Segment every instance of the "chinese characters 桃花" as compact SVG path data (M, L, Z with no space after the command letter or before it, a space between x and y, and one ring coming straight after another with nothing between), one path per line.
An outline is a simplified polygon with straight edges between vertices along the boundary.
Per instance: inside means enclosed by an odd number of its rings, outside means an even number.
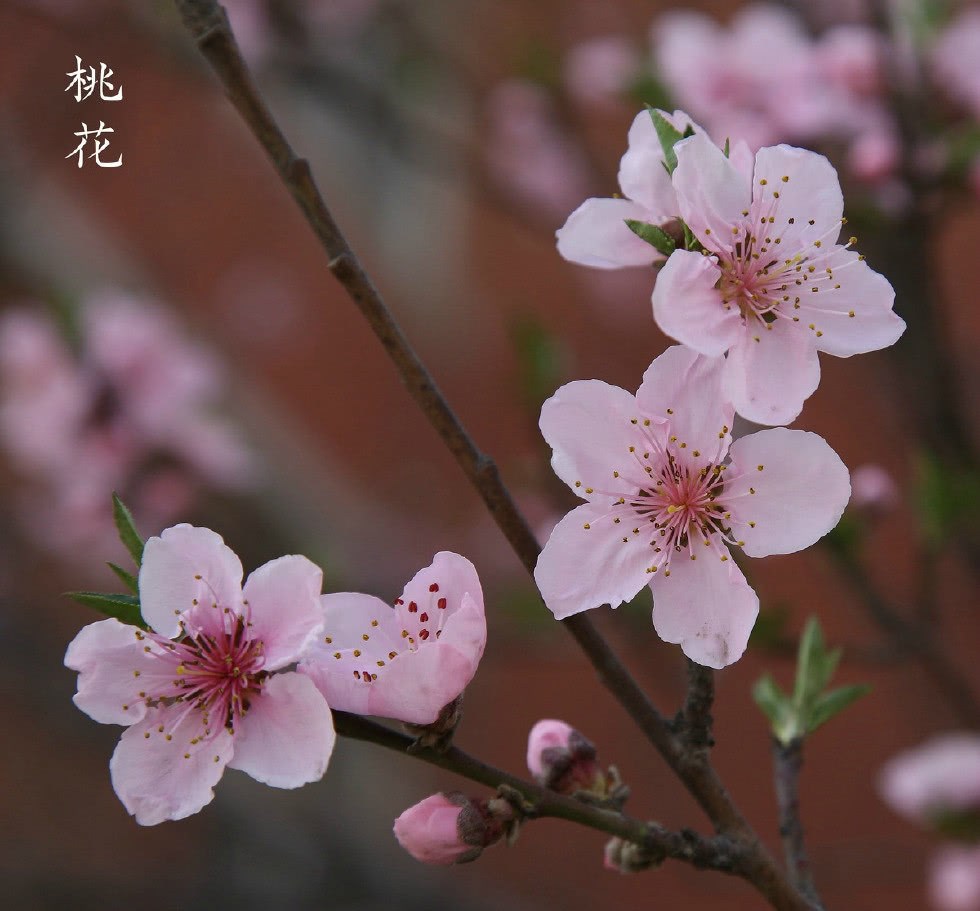
M98 69L94 66L85 67L80 56L76 55L76 69L65 74L71 78L65 91L74 93L75 100L79 103L94 97L97 91L100 101L122 101L123 91L121 84L118 88L112 82L113 70L101 61L98 65ZM77 167L83 167L88 143L92 138L92 149L88 154L88 158L93 159L99 168L116 168L122 166L122 153L114 161L102 157L111 142L108 138L103 138L105 134L116 132L100 119L99 126L90 129L86 122L82 123L81 130L73 134L81 139L78 146L64 158L68 159L77 155Z

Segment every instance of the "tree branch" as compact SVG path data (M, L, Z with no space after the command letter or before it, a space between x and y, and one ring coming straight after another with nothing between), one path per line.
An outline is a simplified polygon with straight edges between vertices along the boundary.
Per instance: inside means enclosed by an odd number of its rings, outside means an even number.
M799 810L799 775L802 764L803 738L796 738L786 745L775 739L773 745L774 777L780 824L779 828L788 869L796 887L819 909L823 907L815 886L804 843L804 835Z
M494 461L476 447L398 326L334 220L314 182L307 162L296 156L261 97L242 58L224 12L216 0L174 0L184 22L223 85L228 96L266 152L327 253L330 269L364 316L394 364L404 384L483 499L513 549L532 576L540 550L535 537L502 482ZM588 657L604 683L687 787L711 820L719 834L738 841L743 852L738 874L751 881L775 908L810 911L809 903L796 891L740 813L707 760L686 749L587 617L578 615L562 621Z

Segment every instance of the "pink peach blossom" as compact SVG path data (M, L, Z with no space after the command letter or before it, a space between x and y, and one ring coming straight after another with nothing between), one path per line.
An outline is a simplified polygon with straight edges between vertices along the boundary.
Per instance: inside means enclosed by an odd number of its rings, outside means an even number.
M938 850L931 861L929 872L929 894L931 902L938 911L978 911L980 907L980 847L953 845L946 845Z
M596 380L574 382L560 388L543 406L539 427L553 450L552 465L558 476L586 501L559 522L538 561L534 576L548 608L560 619L607 603L614 607L634 597L648 583L654 596L653 624L661 639L678 644L692 660L718 669L740 658L758 613L758 599L727 550L735 545L754 557L793 552L809 546L837 524L850 494L847 469L829 446L815 434L778 428L755 433L731 443L732 408L724 394L725 359L703 357L682 346L673 346L652 362L636 395Z
M961 103L976 117L980 117L980 70L976 50L980 43L980 7L968 6L950 22L937 39L931 51L930 60L935 80L954 99Z
M459 792L434 794L404 811L395 821L393 831L400 845L416 859L424 863L439 865L448 865L475 860L482 852L483 844L478 832L468 832L465 822L472 819L478 822L476 829L480 829L479 821L480 815L470 800Z
M646 266L663 259L663 255L636 235L626 224L627 219L660 225L678 215L677 201L664 162L663 150L650 113L645 110L637 114L629 130L627 150L621 160L618 178L623 197L588 199L573 212L556 234L558 252L567 260L594 268L613 269L628 266ZM699 131L683 111L670 114L659 110L659 114L683 134L688 125Z
M884 800L897 812L911 819L927 824L938 815L948 812L980 808L980 735L966 732L956 732L940 735L894 757L882 768L878 781L879 790Z
M855 508L873 513L886 512L894 508L898 504L900 496L898 486L889 472L878 464L865 464L851 471L852 498L851 503Z
M329 705L307 677L284 669L296 662L323 625L318 601L323 573L303 556L284 556L255 570L241 586L242 568L237 557L213 531L182 524L146 541L139 577L141 612L151 632L110 619L87 625L69 645L64 664L80 673L74 703L96 721L127 726L109 764L114 791L139 824L150 825L195 814L213 799L213 789L227 765L273 787L292 788L320 779L326 769L335 738Z
M486 626L482 589L475 568L467 559L450 552L439 552L430 566L418 571L391 608L374 596L356 593L327 594L321 600L324 629L303 657L299 670L313 680L333 708L361 714L382 716L420 725L435 723L442 709L460 695L474 675L486 644Z
M759 150L751 169L734 155L730 159L702 133L676 143L678 165L672 177L681 216L705 249L703 254L679 249L672 253L658 276L652 299L655 321L665 333L710 358L728 352L723 379L724 393L743 417L761 424L784 424L793 420L819 383L818 350L842 357L890 346L900 337L906 325L892 310L894 293L889 283L850 249L854 239L840 246L843 200L836 172L824 156L783 145Z
M609 35L582 42L569 50L564 59L564 79L569 92L573 97L586 104L593 105L602 105L617 101L629 86L630 81L638 69L637 55L629 41L619 35Z

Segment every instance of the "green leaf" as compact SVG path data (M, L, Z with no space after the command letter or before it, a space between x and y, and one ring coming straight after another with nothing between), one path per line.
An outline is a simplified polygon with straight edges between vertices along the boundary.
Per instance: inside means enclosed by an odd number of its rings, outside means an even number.
M787 743L799 734L796 713L790 700L781 690L770 675L767 674L755 682L752 691L753 699L770 722L773 735L783 743Z
M79 603L92 607L109 616L114 617L124 623L137 626L144 629L148 628L141 615L139 598L131 595L90 592L69 592L65 594Z
M944 809L932 814L929 819L930 824L936 829L938 833L946 838L966 843L975 844L980 841L980 811L975 809L957 810Z
M138 594L138 579L133 575L116 564L111 562L107 562L108 566L115 574L130 590L134 594Z
M685 249L689 251L698 252L702 252L704 248L703 246L684 221L680 221L683 228L685 240Z
M137 566L141 565L144 543L135 526L132 515L119 496L113 492L113 513L115 523L120 539L132 557Z
M677 142L684 138L684 134L677 130L663 115L658 109L648 108L659 140L664 154L664 164L669 174L673 174L677 166L677 158L673 147Z
M870 691L870 687L862 684L857 684L837 688L818 697L814 702L805 719L805 729L807 733L811 733L845 709L858 699Z
M723 151L725 158L730 158L730 139L726 137L725 144Z
M625 223L637 236L654 247L665 256L669 256L676 248L675 240L659 226L632 219L626 219Z
M799 646L797 669L794 691L794 702L799 709L806 711L828 684L839 662L841 655L840 648L828 653L826 649L819 623L814 616L807 621Z

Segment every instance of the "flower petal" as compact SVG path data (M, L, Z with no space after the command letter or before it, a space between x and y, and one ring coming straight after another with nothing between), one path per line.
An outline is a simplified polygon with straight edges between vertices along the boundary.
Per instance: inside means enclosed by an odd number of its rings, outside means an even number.
M421 612L427 611L435 616L444 610L447 618L460 608L464 594L468 592L482 614L484 607L482 587L475 568L469 560L455 553L442 551L436 554L430 566L423 568L406 584L400 600L404 604L396 606L396 613L406 613L405 605L415 602ZM417 622L418 618L405 616L403 620ZM445 607L441 608L437 605L445 598Z
M757 321L744 327L741 339L730 349L723 376L723 389L738 413L747 419L761 424L776 425L788 423L798 416L806 399L813 393L819 384L820 370L816 348L805 330L785 319L778 319L769 325Z
M218 534L208 529L181 524L163 531L160 537L150 537L145 544L139 579L141 611L144 618L159 634L172 638L180 631L179 616L192 610L196 604L205 605L217 604L240 611L242 568L239 559ZM207 616L202 609L200 616Z
M723 355L739 338L743 319L737 307L726 306L716 286L721 275L721 270L714 259L694 252L676 250L669 258L657 277L652 297L654 319L664 333L700 353L711 357Z
M614 607L633 598L649 578L647 571L652 561L647 542L630 537L625 542L619 529L608 516L608 507L599 504L587 503L573 510L558 523L539 557L534 574L536 582L547 606L558 620L607 603Z
M73 698L75 705L97 722L129 725L141 720L146 712L144 700L138 693L145 690L145 675L154 673L155 658L143 650L144 646L156 648L139 629L112 618L86 625L69 645L65 658L65 665L79 672L78 691Z
M551 464L557 475L582 498L589 496L589 488L605 491L626 489L626 482L612 473L631 463L630 446L643 446L633 421L641 417L636 397L624 390L597 380L580 380L561 386L543 405L539 424L542 434L553 450Z
M751 185L719 148L704 134L697 134L677 143L675 149L679 163L672 177L681 216L702 243L710 250L724 249L718 245L730 243L732 225L742 222L743 212L750 209L752 195Z
M782 248L789 253L809 247L818 239L821 243L815 250L836 245L842 223L843 198L837 173L826 157L810 151L786 145L778 145L761 149L756 154L753 187L756 209L763 209L775 218L774 227L782 238Z
M835 451L819 436L810 432L775 428L751 434L736 441L730 451L732 463L727 474L723 497L726 508L731 513L733 534L744 541L743 550L750 556L757 557L795 552L809 546L837 525L850 496L849 472Z
M665 168L663 150L649 110L645 109L636 115L628 132L628 149L621 159L618 177L620 186L625 196L646 208L658 224L680 214L670 177ZM684 111L667 112L659 111L662 116L683 133L689 124L698 132L703 132Z
M113 787L123 804L140 825L154 825L167 820L178 820L198 812L213 799L213 791L233 753L233 737L223 728L212 738L200 738L200 714L196 711L188 713L172 728L169 723L181 710L180 705L154 709L140 722L129 727L123 734L110 761L110 770Z
M585 201L570 215L563 226L556 232L557 248L562 257L569 261L594 268L611 269L632 266L646 266L664 258L654 247L639 238L625 223L627 219L659 223L662 219L642 206L626 199L592 198Z
M262 783L279 788L294 788L320 779L325 772L334 746L335 734L329 705L309 677L294 673L282 673L267 680L259 697L253 699L235 734L235 753L228 763L229 767L241 770Z
M733 423L734 408L722 395L722 378L725 362L721 357L707 358L684 346L672 346L654 360L646 371L636 397L644 413L669 416L670 432L692 452L698 450L708 462L716 462L727 449L730 439L730 428Z
M322 583L322 570L302 555L288 555L268 562L251 573L246 581L242 595L247 606L246 615L253 624L252 635L263 642L264 670L273 671L295 662L319 634L323 619L320 598Z
M873 270L851 250L837 245L824 259L816 261L820 272L827 277L810 286L819 288L819 292L802 295L800 310L796 311L801 323L812 328L814 343L817 349L842 358L894 345L905 329L905 322L893 311L894 291L886 278Z
M669 564L670 576L660 571L649 583L654 596L653 623L657 634L666 642L680 644L684 653L693 661L709 667L722 668L738 660L744 652L759 609L758 598L733 560L721 561L721 556L728 556L725 547L712 547L692 560L684 553L676 555Z

